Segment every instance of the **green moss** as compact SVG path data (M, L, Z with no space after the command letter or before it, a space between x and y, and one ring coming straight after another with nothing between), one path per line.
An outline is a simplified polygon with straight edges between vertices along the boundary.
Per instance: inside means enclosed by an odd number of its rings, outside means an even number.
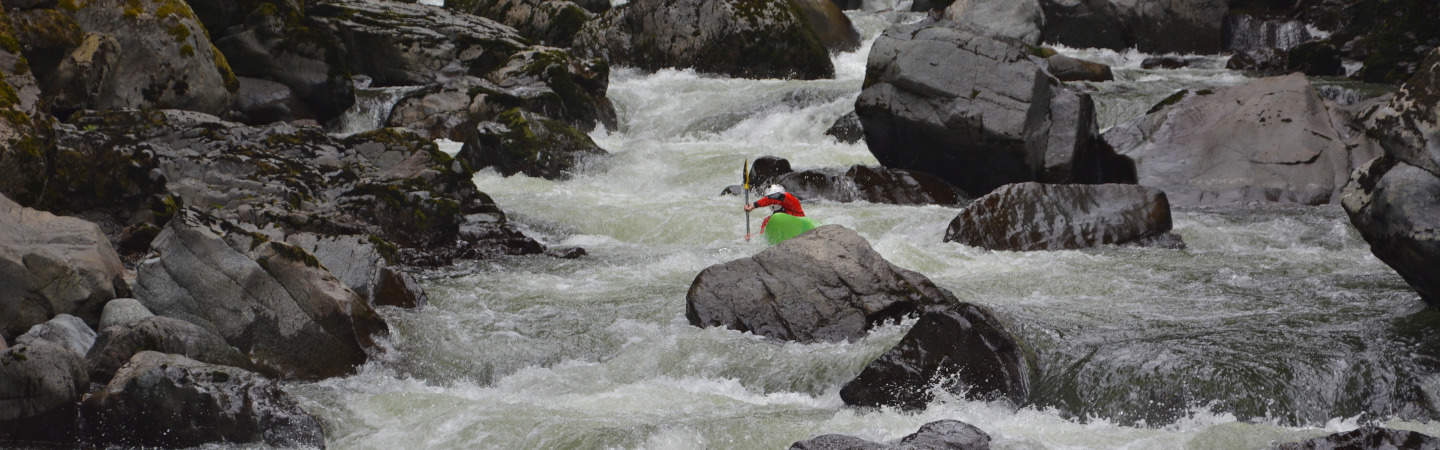
M0 71L0 109L7 109L15 107L19 102L19 98L17 93L13 87L6 81L6 77L4 73Z
M312 254L296 246L279 242L272 241L267 244L278 255L292 261L302 263L307 267L320 268L321 264Z
M19 55L21 52L21 47L19 41L14 37L8 33L0 34L0 48L10 53Z
M167 29L168 34L175 38L176 41L182 43L191 36L191 31L184 23L178 23Z
M367 238L370 243L375 246L377 251L388 264L396 264L398 260L398 247L394 244L376 235L368 235Z
M1146 114L1151 114L1159 111L1169 106L1177 103L1184 99L1190 92L1188 89L1183 89L1176 92L1157 103L1148 110Z
M78 10L82 7L77 4L75 0L59 0L57 4L62 9L73 12Z
M211 49L213 61L217 70L223 78L227 90L233 93L239 90L238 79L228 63L228 61L222 52L211 43Z
M133 20L138 19L143 11L143 4L138 0L127 0L126 4L123 10L123 16Z
M186 3L180 0L155 0L160 4L155 12L155 16L160 19L164 19L173 16L178 16L182 18L194 18L193 12Z
M179 54L183 57L189 57L194 56L195 51L193 46L189 45L190 44L186 44L181 46L179 50Z

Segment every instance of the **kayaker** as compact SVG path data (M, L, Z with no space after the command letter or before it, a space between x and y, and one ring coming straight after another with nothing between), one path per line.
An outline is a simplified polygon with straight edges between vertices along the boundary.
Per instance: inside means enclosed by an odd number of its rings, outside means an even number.
M744 206L744 210L748 212L760 207L772 206L772 216L764 218L758 234L763 234L766 227L774 213L783 213L798 217L806 217L798 198L786 191L784 187L778 184L772 184L765 190L765 196L750 204ZM746 240L750 240L752 235L747 233Z

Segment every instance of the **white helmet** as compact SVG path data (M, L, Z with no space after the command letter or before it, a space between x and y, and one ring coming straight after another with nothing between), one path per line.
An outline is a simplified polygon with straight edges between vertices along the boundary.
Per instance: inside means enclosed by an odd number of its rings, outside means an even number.
M764 194L767 196L782 193L786 191L784 187L778 184L772 184L765 190Z

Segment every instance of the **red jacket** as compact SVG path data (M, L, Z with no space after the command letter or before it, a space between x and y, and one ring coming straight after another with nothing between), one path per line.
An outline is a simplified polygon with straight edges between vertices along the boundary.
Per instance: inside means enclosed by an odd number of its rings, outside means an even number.
M784 213L797 217L806 217L798 199L788 192L782 192L762 197L753 203L756 208L775 205L779 205L783 210Z

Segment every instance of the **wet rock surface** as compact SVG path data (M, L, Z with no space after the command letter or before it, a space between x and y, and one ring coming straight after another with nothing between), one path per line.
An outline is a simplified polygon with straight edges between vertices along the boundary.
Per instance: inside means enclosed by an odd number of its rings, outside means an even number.
M499 115L496 122L483 122L477 125L456 157L475 169L494 167L503 175L508 176L520 173L530 176L552 179L567 179L579 172L588 164L599 160L610 153L598 147L590 137L554 120L517 109L512 109Z
M1397 430L1373 426L1365 426L1355 430L1312 439L1305 441L1279 444L1273 448L1280 450L1307 450L1358 449L1405 449L1428 450L1440 449L1440 439L1422 433L1404 430Z
M990 436L975 426L956 420L941 420L924 424L916 432L896 441L884 443L879 443L841 434L822 435L812 439L793 443L790 450L889 450L922 449L985 450L990 448Z
M1102 185L1051 185L1035 183L1022 183L1005 186L974 201L952 220L945 234L944 241L997 250L1023 251L1073 249L1141 241L1168 233L1172 226L1169 203L1164 193L1156 189L1133 185L1108 184Z
M0 442L13 441L73 445L79 437L77 431L77 405L89 384L83 357L59 345L42 340L28 343L19 343L0 351Z
M256 368L251 360L213 331L192 323L168 317L154 316L127 324L118 325L103 329L95 340L95 344L84 357L93 383L107 383L121 367L135 355L143 351L153 351L184 356L192 359L209 363L240 368Z

